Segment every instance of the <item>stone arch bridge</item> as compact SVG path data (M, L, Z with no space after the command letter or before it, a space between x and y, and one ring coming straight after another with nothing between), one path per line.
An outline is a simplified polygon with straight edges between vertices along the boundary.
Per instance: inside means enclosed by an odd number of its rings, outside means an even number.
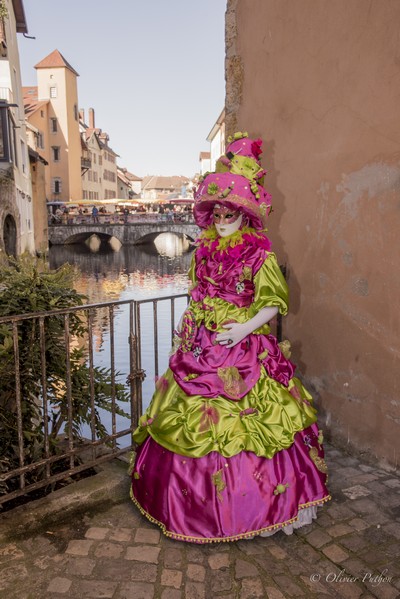
M194 241L198 236L201 230L192 222L167 222L113 223L94 223L72 224L49 224L48 231L49 241L50 245L60 245L78 243L83 242L94 234L98 235L103 241L115 237L124 245L134 245L144 243L162 233L173 233L184 236Z

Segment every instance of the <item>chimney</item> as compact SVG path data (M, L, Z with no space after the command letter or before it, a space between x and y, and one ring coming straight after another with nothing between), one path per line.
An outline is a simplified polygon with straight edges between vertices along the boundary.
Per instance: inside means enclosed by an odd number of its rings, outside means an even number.
M84 109L82 108L80 109L79 110L79 118L84 124L85 120L85 116Z
M95 128L95 117L94 110L93 108L89 108L89 127L93 129Z

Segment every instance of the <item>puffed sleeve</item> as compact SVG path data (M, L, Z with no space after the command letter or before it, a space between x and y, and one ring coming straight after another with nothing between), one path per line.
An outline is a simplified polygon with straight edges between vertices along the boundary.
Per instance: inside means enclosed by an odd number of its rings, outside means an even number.
M253 303L249 309L249 316L251 317L258 313L262 308L270 306L277 306L281 315L286 315L288 311L288 287L277 261L276 257L274 253L270 253L259 270L254 277L255 294Z

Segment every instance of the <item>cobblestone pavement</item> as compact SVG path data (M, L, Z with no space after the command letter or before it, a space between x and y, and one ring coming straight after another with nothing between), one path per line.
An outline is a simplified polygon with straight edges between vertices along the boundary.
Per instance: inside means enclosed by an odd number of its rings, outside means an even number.
M9 599L67 598L158 599L193 599L310 598L341 597L351 599L394 599L400 596L400 477L327 445L326 452L330 475L329 485L333 500L320 508L318 520L287 537L281 532L269 538L258 538L248 541L202 545L177 542L164 537L157 528L140 515L129 499L106 508L83 512L42 530L13 537L12 532L0 548L0 596Z

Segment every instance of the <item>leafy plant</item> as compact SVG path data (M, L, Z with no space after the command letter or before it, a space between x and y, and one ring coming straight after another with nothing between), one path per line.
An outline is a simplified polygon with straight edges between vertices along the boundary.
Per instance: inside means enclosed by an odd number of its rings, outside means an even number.
M17 379L20 385L22 418L24 463L28 464L44 457L44 420L43 399L45 382L48 413L48 429L50 451L53 455L60 452L61 430L64 436L69 434L67 379L67 351L65 340L64 315L57 314L45 317L44 338L41 346L39 319L35 318L18 321L17 331L19 359L15 361L13 327L9 322L0 323L0 473L18 467L19 461L17 414ZM0 265L0 317L81 306L86 298L73 289L75 271L71 266L65 265L53 272L43 261L27 256ZM71 432L75 440L80 440L82 425L91 423L90 389L91 385L90 371L82 341L88 336L88 327L80 312L69 313L70 353L69 365L72 412ZM110 370L94 367L93 372L94 402L94 423L97 436L103 439L108 433L100 419L99 409L111 410L112 380ZM127 394L122 385L115 383L116 400L128 401ZM9 492L17 483L10 479L0 484L0 494ZM39 480L44 471L37 470L29 482ZM42 347L44 347L45 372L42 368ZM116 413L128 416L117 404ZM20 372L16 378L16 366Z
M5 0L0 0L0 19L3 18L8 18L8 10L6 5Z

